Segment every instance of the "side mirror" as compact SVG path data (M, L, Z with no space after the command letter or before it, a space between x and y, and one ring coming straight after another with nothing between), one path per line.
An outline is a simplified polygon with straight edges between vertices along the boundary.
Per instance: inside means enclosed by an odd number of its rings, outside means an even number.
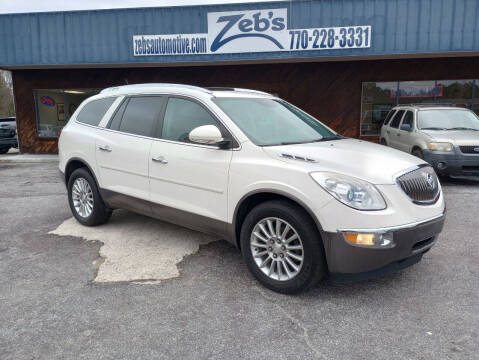
M412 131L412 127L408 124L404 124L400 126L400 130L401 130L405 131L410 132Z
M223 149L230 148L231 146L231 140L224 139L220 131L216 126L212 125L204 125L193 129L189 134L189 140L194 143L209 145L214 145L218 146Z

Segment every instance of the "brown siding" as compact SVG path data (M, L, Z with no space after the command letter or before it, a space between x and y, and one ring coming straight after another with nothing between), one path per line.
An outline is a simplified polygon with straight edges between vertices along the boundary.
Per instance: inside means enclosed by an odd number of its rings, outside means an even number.
M470 57L466 58L447 58L404 60L386 60L366 61L271 64L186 67L175 67L114 69L13 70L13 75L19 138L22 152L31 153L48 153L57 151L57 141L37 138L34 100L33 89L90 88L101 88L118 85L151 82L168 82L189 84L203 86L230 86L257 89L274 93L312 114L345 136L358 137L361 101L361 82L366 81L424 80L439 79L458 79L479 78L479 57Z

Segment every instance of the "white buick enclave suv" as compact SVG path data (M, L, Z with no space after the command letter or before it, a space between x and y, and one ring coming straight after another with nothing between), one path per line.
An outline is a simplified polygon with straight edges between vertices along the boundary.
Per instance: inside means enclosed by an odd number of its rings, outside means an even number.
M205 88L168 84L148 84L109 88L83 102L62 131L59 142L60 169L68 189L68 198L73 215L82 225L93 226L106 222L115 208L124 208L204 232L221 236L240 248L249 269L263 285L278 292L296 293L313 285L327 274L342 279L363 278L403 268L418 262L434 243L443 226L445 207L442 191L434 170L422 160L405 153L361 140L344 138L314 118L289 103L269 94L251 90L227 88Z

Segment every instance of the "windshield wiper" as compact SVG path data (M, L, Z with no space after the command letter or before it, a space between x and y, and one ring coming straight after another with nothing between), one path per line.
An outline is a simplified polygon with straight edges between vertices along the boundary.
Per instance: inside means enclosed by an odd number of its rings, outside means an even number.
M300 144L304 144L316 141L318 140L313 140L315 141L304 141L298 142L300 141L283 142L276 144L271 145L269 146L282 145L289 145Z
M421 128L421 130L447 130L446 128L432 127L424 127L426 128Z
M313 140L303 141L299 141L283 142L275 144L271 144L263 145L261 146L270 146L287 145L304 144L318 142L334 140L344 139L344 137L340 135L333 135L335 136L330 136L317 139Z
M455 128L451 128L447 130L468 130L479 131L479 129L470 128L466 127L453 127Z
M334 135L332 136L324 137L320 139L314 140L311 142L319 142L326 141L337 140L344 139L344 137L340 135Z

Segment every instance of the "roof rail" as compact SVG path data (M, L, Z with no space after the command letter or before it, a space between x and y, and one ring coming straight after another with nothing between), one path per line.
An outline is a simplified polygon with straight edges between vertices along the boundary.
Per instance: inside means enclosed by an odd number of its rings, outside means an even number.
M447 106L456 107L456 104L452 103L411 103L407 104L400 104L396 106L408 106L425 107L434 107Z
M211 91L235 91L235 88L231 87L207 87L206 89L210 90Z
M257 90L240 88L226 87L207 87L206 89L210 90L211 91L230 91L243 92L258 93L256 94L271 95L269 93Z
M124 85L106 88L101 91L100 93L107 93L116 91L122 89L133 89L145 87L150 87L154 88L161 87L172 87L188 89L200 91L208 93L212 93L210 92L212 91L205 88L189 85L170 83L143 83L145 84L140 84Z

